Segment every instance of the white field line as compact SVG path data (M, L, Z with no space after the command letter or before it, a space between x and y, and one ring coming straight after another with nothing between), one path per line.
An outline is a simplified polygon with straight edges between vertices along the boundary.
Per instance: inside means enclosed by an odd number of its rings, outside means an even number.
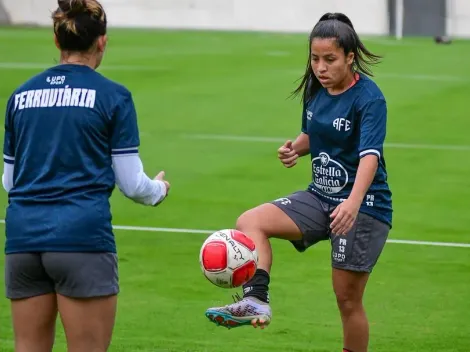
M403 79L415 81L426 81L449 82L470 82L470 77L466 77L447 75L412 74L400 73L387 73L377 73L376 76L379 79ZM33 70L46 69L55 65L55 63L23 62L0 62L0 70ZM163 67L147 65L108 65L105 64L98 70L128 71L167 71L171 69L168 67ZM285 56L289 53L280 51L272 51L265 54L269 56ZM296 74L301 71L295 70Z
M396 79L404 79L412 81L425 81L448 82L470 82L470 77L464 77L448 75L440 75L418 74L411 74L389 73L377 73L375 75L377 79L385 78Z
M146 232L181 233L190 234L203 234L207 235L216 231L214 230L188 229L180 228L151 227L131 226L114 225L112 229L119 230L135 231ZM403 244L416 245L427 246L450 247L470 248L470 243L441 242L418 241L412 240L398 240L391 239L387 240L388 243ZM5 220L0 220L0 223L5 223Z
M188 139L211 140L229 141L248 142L275 143L284 143L287 138L275 137L246 136L225 135L203 134L183 134L182 137ZM443 150L462 151L470 151L470 145L450 145L428 144L420 144L398 143L384 143L384 148L409 149Z

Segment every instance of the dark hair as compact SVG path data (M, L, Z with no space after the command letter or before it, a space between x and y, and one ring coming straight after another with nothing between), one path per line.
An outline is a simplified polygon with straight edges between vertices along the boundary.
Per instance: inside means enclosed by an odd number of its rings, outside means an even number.
M54 27L54 32L57 38L61 50L82 52L87 51L93 46L98 37L106 34L107 24L107 20L105 12L101 4L95 0L58 0L58 8L52 15Z
M305 73L300 84L292 94L297 95L302 91L302 100L304 103L312 99L321 87L320 83L314 74L311 65L311 44L314 38L335 38L338 46L344 50L345 55L351 52L354 52L353 70L361 72L370 76L374 76L368 66L378 63L381 57L372 53L364 46L354 28L352 23L348 17L341 13L326 13L320 19L313 29L309 37L309 54Z

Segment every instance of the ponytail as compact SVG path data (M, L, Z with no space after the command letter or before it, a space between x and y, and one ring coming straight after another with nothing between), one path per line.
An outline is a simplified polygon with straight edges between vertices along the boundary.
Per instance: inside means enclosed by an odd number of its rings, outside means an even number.
M311 32L309 38L309 51L305 72L298 87L291 93L295 96L302 93L302 102L305 104L315 97L322 86L314 74L311 64L311 46L313 39L318 38L326 39L329 38L334 38L338 46L344 50L344 55L354 52L354 60L352 66L353 71L361 72L369 76L373 76L370 66L374 65L380 62L381 56L373 54L364 45L357 34L351 21L345 14L339 13L326 13L320 19Z

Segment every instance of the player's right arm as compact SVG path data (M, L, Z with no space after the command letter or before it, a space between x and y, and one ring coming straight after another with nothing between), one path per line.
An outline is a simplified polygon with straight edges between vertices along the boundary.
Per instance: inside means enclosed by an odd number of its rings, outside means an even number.
M163 201L167 195L171 184L164 180L164 172L160 172L153 180L146 175L143 168L143 164L138 153L138 148L140 143L136 111L130 91L126 93L117 107L113 117L113 124L111 140L112 156L112 163L117 185L121 192L127 197L140 204L155 206Z
M285 167L289 168L295 166L298 158L309 154L310 148L309 141L309 137L307 131L307 123L306 108L306 104L304 104L303 107L301 132L295 140L294 142L287 140L278 150L278 157Z
M305 156L305 155L309 154L310 150L310 148L309 137L307 133L302 132L296 139L292 144L292 148L295 150L299 157Z
M295 166L298 158L307 155L309 152L309 138L307 134L302 132L294 141L288 140L278 149L278 157L285 167L289 168Z
M5 190L8 192L13 188L14 160L15 160L15 147L13 127L12 114L12 105L13 100L11 97L8 103L5 116L4 133L4 143L3 148L4 164L4 168L2 176L2 184Z

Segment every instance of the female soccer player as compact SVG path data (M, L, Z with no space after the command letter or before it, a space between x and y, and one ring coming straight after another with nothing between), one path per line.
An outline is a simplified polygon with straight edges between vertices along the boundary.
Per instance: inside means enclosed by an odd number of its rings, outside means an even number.
M138 203L154 207L165 199L170 186L161 171L153 181L146 176L138 153L139 135L135 109L131 93L124 87L107 79L95 71L102 61L107 41L107 21L104 9L96 0L58 0L58 8L52 15L56 45L61 53L60 64L45 71L27 81L14 92L7 105L5 125L3 186L10 193L6 217L6 250L5 275L6 295L11 301L16 352L51 352L54 341L56 317L59 312L64 328L69 351L106 351L110 343L114 324L119 287L116 248L112 229L109 199L116 184L127 197Z
M379 88L367 75L371 75L369 65L378 62L380 57L369 52L360 40L349 18L341 13L328 13L323 15L310 34L308 64L302 81L295 93L303 92L303 108L301 132L294 142L288 141L278 149L279 160L288 168L294 166L299 158L310 153L312 165L312 181L308 188L247 211L239 217L236 227L254 240L259 254L259 267L254 277L244 287L244 298L233 304L209 309L205 313L210 320L228 327L251 324L264 327L271 322L268 289L272 257L269 239L275 237L291 241L298 251L302 252L319 241L330 240L332 247L331 253L333 286L342 320L344 335L344 351L357 352L366 352L368 345L368 323L362 301L367 280L383 249L391 226L392 210L383 150L386 128L387 111L385 99Z

